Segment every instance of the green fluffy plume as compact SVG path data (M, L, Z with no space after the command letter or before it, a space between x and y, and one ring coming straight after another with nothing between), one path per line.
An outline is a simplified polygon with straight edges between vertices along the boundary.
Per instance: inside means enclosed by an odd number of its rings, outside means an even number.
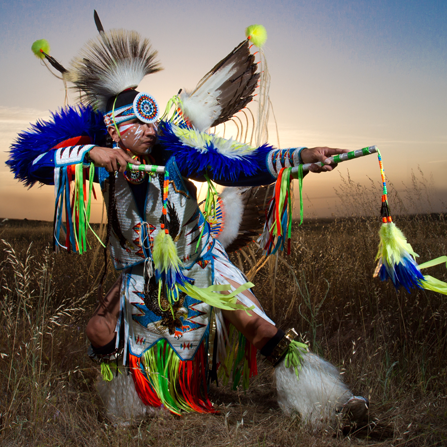
M171 267L178 271L181 265L181 262L177 254L176 248L171 236L165 233L163 229L159 231L155 238L154 245L153 257L155 268L161 272L167 272Z
M183 292L187 295L214 307L226 310L243 310L247 312L255 307L253 306L249 308L237 303L237 295L254 286L251 282L247 282L231 293L220 293L223 292L230 292L231 286L228 284L221 285L217 284L204 288L200 288L191 284L186 280L182 280L178 278L179 282L175 284L174 288ZM153 255L154 266L159 273L165 273L169 279L171 269L181 274L182 263L177 253L176 247L171 236L162 229L155 237ZM162 285L160 281L159 286L159 307L160 305L160 292ZM171 300L168 296L168 300L172 311L172 305Z
M264 45L267 39L267 32L264 26L262 25L256 24L248 27L247 26L246 33L246 37L251 40L251 42L255 45L260 48Z
M393 222L389 222L382 225L379 232L380 240L379 248L376 259L381 258L390 265L398 265L407 254L411 255L413 258L418 257L402 232Z
M39 39L41 40L37 40L33 43L31 48L36 57L40 59L44 59L45 57L42 51L49 55L50 51L50 47L49 42L45 39Z

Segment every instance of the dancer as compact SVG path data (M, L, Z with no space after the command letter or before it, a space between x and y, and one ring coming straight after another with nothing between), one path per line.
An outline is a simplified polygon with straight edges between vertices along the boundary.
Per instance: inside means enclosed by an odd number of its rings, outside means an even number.
M321 161L325 166L312 165L312 172L331 171L334 167L327 157L347 151L327 148L297 148L280 150L259 142L256 147L208 133L209 129L228 120L251 101L260 76L249 41L260 44L258 27L248 32L248 37L206 75L191 94L184 93L174 96L160 119L158 105L153 96L136 90L143 77L160 69L149 42L134 32L100 30L100 36L86 45L68 71L44 51L40 51L81 94L82 105L64 108L49 121L21 134L11 150L9 165L19 179L30 185L37 181L56 185L55 246L81 253L87 249L87 235L93 180L100 183L108 211L107 241L114 266L122 274L101 303L87 326L87 334L92 344L90 356L101 364L101 371L108 384L103 395L109 415L131 418L145 412L148 407L165 407L177 415L184 411L215 412L207 394L207 378L216 376L216 368L245 385L256 372L256 349L276 367L279 404L287 414L297 410L305 420L313 423L334 418L337 412L357 412L360 418L367 410L367 400L353 396L333 366L307 351L307 346L297 342L295 330L278 330L249 289L253 286L230 261L220 240L229 245L237 236L243 201L241 189L217 197L212 182L233 187L268 185L284 172L283 168ZM204 213L198 206L195 186L190 180L208 181L209 189ZM212 317L216 327L213 368L208 370L208 349ZM285 242L280 234L269 242L274 251ZM115 367L120 362L130 374L121 374ZM149 164L149 172L137 168ZM60 235L65 224L65 241ZM231 214L236 207L240 213Z

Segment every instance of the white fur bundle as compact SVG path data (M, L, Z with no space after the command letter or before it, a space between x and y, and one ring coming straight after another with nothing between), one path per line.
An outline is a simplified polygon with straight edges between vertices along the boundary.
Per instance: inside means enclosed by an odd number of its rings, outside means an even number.
M237 238L244 210L244 206L241 194L246 188L228 187L223 189L222 193L219 195L223 203L224 223L224 227L218 238L222 245L226 248Z
M275 369L279 405L284 412L289 415L297 411L304 422L317 426L325 422L334 422L336 415L336 410L341 408L352 396L351 392L343 382L337 369L331 364L314 354L310 353L304 353L298 380L293 367L286 368L283 361Z
M107 417L114 423L123 425L127 425L132 421L137 421L144 417L145 414L155 411L154 407L148 407L144 405L136 392L134 382L132 377L124 367L120 367L120 373L109 382L105 381L100 377L97 386L98 392L105 408Z

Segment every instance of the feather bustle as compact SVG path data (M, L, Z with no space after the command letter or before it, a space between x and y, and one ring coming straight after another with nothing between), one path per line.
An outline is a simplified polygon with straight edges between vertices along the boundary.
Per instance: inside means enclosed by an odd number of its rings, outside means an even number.
M38 156L47 152L62 142L76 136L90 136L92 144L104 145L105 137L107 132L103 121L103 117L101 113L95 113L91 107L78 106L80 107L66 107L53 113L49 121L38 120L35 124L31 125L31 129L22 132L18 135L16 140L11 146L9 154L9 158L6 163L17 178L30 188L40 179L32 177L34 176L29 172L33 162Z
M100 110L104 111L109 98L117 95L128 88L135 88L145 76L162 69L156 60L157 52L153 50L148 39L143 39L137 32L122 30L113 30L106 33L102 33L96 38L88 42L81 51L79 55L72 63L70 81L74 83L76 89L80 90L82 100Z
M197 129L203 131L227 121L235 114L245 107L253 98L253 92L257 86L260 75L257 71L257 66L254 55L250 52L248 40L245 40L223 59L214 66L200 81L192 93L183 93L182 98L185 114Z

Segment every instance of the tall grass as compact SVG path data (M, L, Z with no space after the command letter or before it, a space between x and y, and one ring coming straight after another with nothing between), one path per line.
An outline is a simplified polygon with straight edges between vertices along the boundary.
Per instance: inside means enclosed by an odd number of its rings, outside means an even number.
M131 427L114 427L104 417L94 386L99 371L86 357L87 342L83 330L95 303L94 285L101 266L101 259L93 253L84 256L54 255L45 247L52 236L49 225L19 227L13 222L0 227L0 234L5 240L1 256L0 345L0 441L2 445L83 445L218 446L367 445L431 446L447 444L447 297L424 291L396 291L392 285L372 278L378 241L377 184L364 189L347 178L345 185L352 194L339 193L345 207L351 199L362 212L349 218L330 220L311 220L294 229L292 256L265 261L253 247L232 257L256 285L254 290L267 312L281 328L295 327L316 351L341 368L347 382L355 392L368 397L372 403L369 427L347 435L330 428L318 432L282 415L276 403L272 369L260 359L260 373L247 393L211 386L211 398L221 411L219 415L188 415L178 418L160 411ZM446 254L447 223L444 215L408 214L408 199L397 195L392 198L394 219L423 261ZM447 280L445 267L439 265L429 274ZM276 293L272 292L272 275L275 275ZM421 200L427 200L419 183ZM414 185L409 197L415 198Z

